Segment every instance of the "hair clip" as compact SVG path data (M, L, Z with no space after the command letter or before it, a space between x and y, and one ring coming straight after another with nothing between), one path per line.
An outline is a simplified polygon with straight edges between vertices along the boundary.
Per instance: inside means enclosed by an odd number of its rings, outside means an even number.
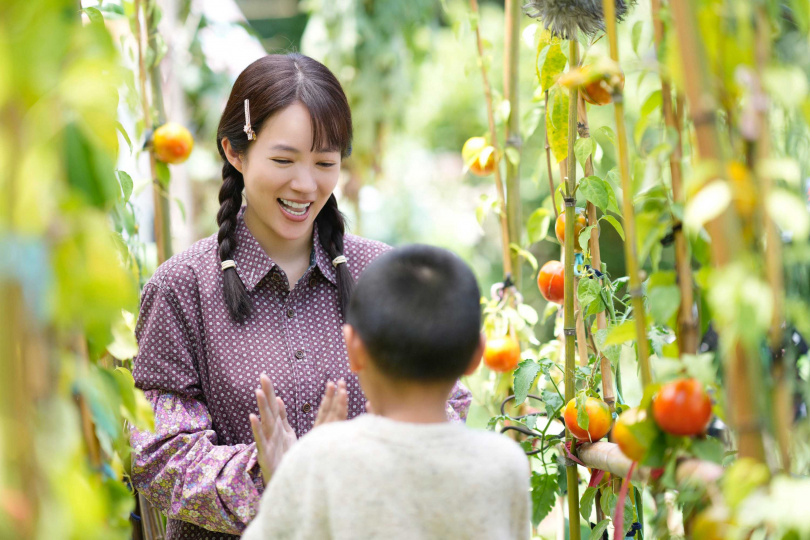
M339 264L346 263L347 263L347 259L345 256L341 255L332 260L332 266L336 268Z
M243 130L246 134L249 141L256 139L256 135L251 125L249 106L249 99L245 99L244 103L245 121L246 122Z
M236 266L235 262L232 260L226 260L221 262L221 268L223 271L229 268L235 268Z

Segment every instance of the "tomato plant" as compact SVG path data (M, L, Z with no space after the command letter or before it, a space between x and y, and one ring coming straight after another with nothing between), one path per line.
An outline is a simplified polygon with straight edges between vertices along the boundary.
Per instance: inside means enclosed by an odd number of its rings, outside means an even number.
M581 233L587 225L587 219L584 210L578 209L576 214L576 218L574 230L574 236L576 240L574 243L575 252L582 252L578 239ZM558 241L563 245L565 241L565 214L561 213L558 217L555 223L555 231Z
M580 405L581 400L573 399L568 402L564 410L564 417L566 425L574 437L582 441L595 442L605 436L610 430L612 423L612 416L608 405L600 399L588 396L584 401L584 405Z
M550 302L561 304L564 298L564 265L559 261L547 261L541 268L538 274L537 281L538 288L545 299Z

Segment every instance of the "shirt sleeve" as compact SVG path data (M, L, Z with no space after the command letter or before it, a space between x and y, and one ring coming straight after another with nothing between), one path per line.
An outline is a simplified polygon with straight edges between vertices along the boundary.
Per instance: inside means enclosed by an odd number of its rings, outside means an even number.
M457 422L465 423L470 406L472 398L471 392L458 380L452 390L449 397L446 408L449 420Z
M163 391L152 390L144 392L155 412L155 432L132 429L130 439L133 450L132 478L135 487L170 518L191 522L207 529L230 534L240 534L256 513L261 495L262 482L255 444L217 445L217 435L212 429L211 416L203 403L198 400Z

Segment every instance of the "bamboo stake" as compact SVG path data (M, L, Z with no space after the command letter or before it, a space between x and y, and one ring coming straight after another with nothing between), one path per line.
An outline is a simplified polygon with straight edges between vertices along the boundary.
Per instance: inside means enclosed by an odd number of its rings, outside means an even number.
M685 88L690 104L690 115L695 128L699 157L704 160L715 161L721 166L724 162L715 121L715 100L711 92L701 40L697 37L695 17L690 0L672 0L671 5L678 40L681 46L680 54L684 69ZM761 428L761 422L757 412L757 399L750 398L761 396L756 387L761 377L751 376L752 364L741 344L737 342L729 344L730 357L725 363L728 391L728 407L730 424L739 434L739 456L752 458L762 462L765 456ZM733 211L727 211L705 225L711 239L713 261L716 267L721 268L727 265L731 259L731 254L742 250L739 238L739 224Z
M505 279L512 279L513 273L511 254L509 228L507 220L507 213L503 183L501 178L499 161L502 154L499 149L492 102L492 95L484 59L483 45L480 32L480 20L477 0L470 0L470 6L475 19L475 30L479 64L481 68L485 95L490 136L490 144L494 147L496 156L496 166L494 172L502 240L502 253Z
M147 14L150 0L135 0L135 28L138 51L139 79L144 121L144 128L147 133L151 132L154 126L151 108L147 91L147 75L144 39L149 40L149 22L153 18ZM170 236L167 232L169 225L167 211L168 201L165 196L163 187L158 179L157 166L157 161L154 150L150 147L149 151L150 171L152 179L153 189L154 223L154 234L157 247L158 265L168 258L170 251ZM160 93L154 91L155 87L153 83L153 99ZM144 24L141 23L141 12L144 16Z
M630 176L626 129L624 118L623 94L621 89L615 87L613 96L622 189L623 190L622 209L625 225L626 240L624 244L625 257L629 278L629 292L631 296L636 329L638 355L642 385L645 387L652 382L646 328L646 320L640 279L636 237L632 182ZM617 27L614 0L602 0L611 59L615 62L619 61L617 37Z
M675 260L681 299L678 315L678 341L680 354L696 354L698 345L698 325L693 312L694 297L692 282L691 263L686 240L680 227L674 227ZM671 85L668 77L662 74L661 78L663 114L666 126L674 130L677 135L675 146L669 158L674 203L685 203L681 166L682 156L682 142L680 110L676 113L673 107ZM665 27L660 15L661 0L651 0L655 42L658 51L664 41Z
M595 350L599 355L602 378L602 399L606 402L613 413L615 409L616 393L614 387L614 380L612 367L609 358ZM599 240L599 228L595 227L591 232L589 243L592 267L600 271L602 270L601 255ZM578 102L578 113L579 117L578 134L580 138L590 138L587 109L584 99L580 96ZM586 211L589 225L598 223L595 204L588 202L586 206ZM597 329L602 330L607 328L606 312L602 311L596 315ZM586 177L594 175L592 156L588 156L583 172Z
M577 102L578 90L574 85L569 91L569 121L567 166L568 174L564 178L565 186L564 190L565 196L564 288L564 330L565 352L565 397L567 402L575 397L575 360L574 356L575 338L575 327L574 306L575 300L574 279L574 236L575 214L576 164L574 150L576 140ZM578 480L578 472L576 463L572 463L567 466L568 505L569 511L569 539L580 540ZM574 67L578 65L578 42L572 38L569 42L569 66ZM572 451L576 442L566 426L566 439L571 443Z
M504 95L510 104L510 115L505 127L505 149L513 148L519 157L522 146L519 118L519 44L521 4L518 0L506 0L505 7L505 48L504 71ZM520 162L514 163L506 155L506 200L507 220L509 237L520 244L522 225L520 187ZM519 287L521 280L521 269L517 252L510 252L514 283Z
M790 472L790 436L792 411L790 382L787 378L783 355L783 333L782 326L784 307L783 293L784 287L783 279L781 238L774 222L768 215L767 205L772 189L773 180L766 167L754 167L760 178L762 190L760 215L766 235L765 256L767 278L771 287L773 302L773 312L769 334L773 360L772 371L774 383L773 402L773 418L777 440L779 445L782 470ZM756 13L756 53L757 77L766 70L770 54L770 45L768 16L763 6L758 6ZM758 116L758 139L756 145L756 162L760 163L769 157L770 149L770 137L767 106L761 106ZM760 80L759 91L763 91Z

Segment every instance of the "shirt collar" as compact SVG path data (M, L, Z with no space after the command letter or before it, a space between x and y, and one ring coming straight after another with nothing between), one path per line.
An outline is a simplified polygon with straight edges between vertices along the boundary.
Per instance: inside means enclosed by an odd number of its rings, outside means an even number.
M239 213L237 220L236 239L236 246L233 257L238 275L248 291L253 290L260 281L277 265L266 253L245 224L243 216L245 208L244 206ZM336 273L329 257L319 240L317 226L313 229L313 251L315 264L323 275L331 282L336 285Z

